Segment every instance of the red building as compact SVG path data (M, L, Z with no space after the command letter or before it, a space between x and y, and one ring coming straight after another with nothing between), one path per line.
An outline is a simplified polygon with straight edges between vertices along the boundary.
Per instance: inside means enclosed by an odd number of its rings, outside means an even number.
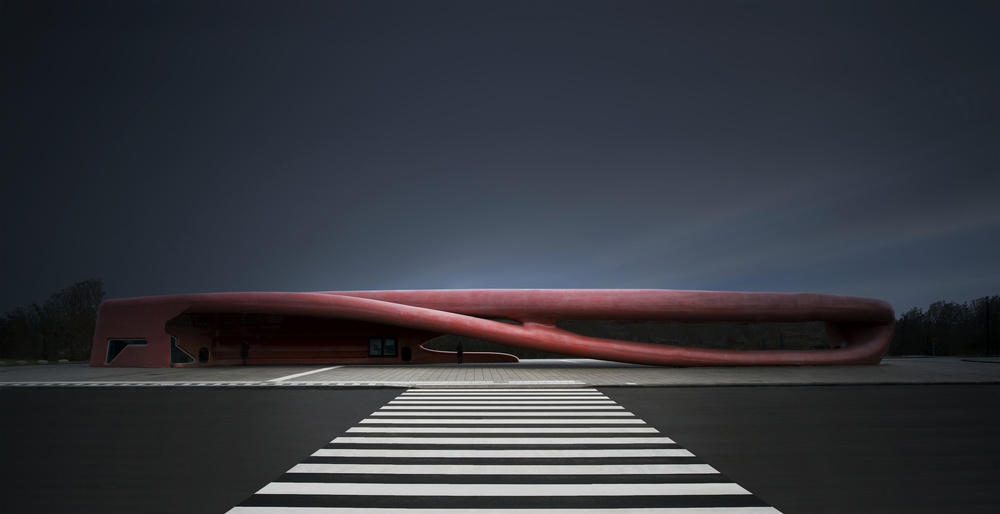
M677 366L878 364L890 344L895 323L893 308L884 301L866 298L810 294L645 290L428 290L300 293L218 293L107 300L100 305L90 366L124 366L157 367L248 364L393 363L457 362L455 353L425 349L422 344L442 335L455 334L517 347L575 356L632 363ZM565 320L670 321L703 322L825 322L830 350L727 350L696 348L588 337L558 328L555 323ZM500 353L464 352L463 362L516 362L517 357Z

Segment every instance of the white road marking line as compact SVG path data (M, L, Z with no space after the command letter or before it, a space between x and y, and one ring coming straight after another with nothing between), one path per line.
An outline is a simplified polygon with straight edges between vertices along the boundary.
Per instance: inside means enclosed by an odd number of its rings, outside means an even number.
M557 392L562 393L566 392L573 393L601 393L593 388L416 388L405 391L400 395L432 394L443 393L451 394L454 393L475 393L479 394L504 393L520 394L539 393L549 394Z
M404 474L427 475L625 475L704 474L718 474L717 470L706 464L660 464L638 465L469 465L455 464L437 465L415 464L333 464L301 463L292 467L287 473L354 474Z
M412 400L404 399L391 401L388 405L605 405L603 404L612 405L616 403L612 400L608 400L603 398L596 398L592 399L564 400L468 400L464 399L460 400Z
M347 431L351 434L330 441L340 448L321 448L311 455L317 460L330 459L335 463L298 463L286 473L330 475L321 482L273 482L258 491L259 498L272 495L379 497L561 497L599 496L607 498L620 497L700 495L722 498L753 495L706 464L574 464L574 459L595 459L692 458L696 457L667 437L629 434L660 434L657 430L595 389L466 390L442 389L410 389ZM566 484L452 483L446 478L440 483L369 483L337 482L339 476L349 481L353 474L426 476L434 475L483 477L477 482L496 482L499 476L522 476L526 478L563 475L580 477L576 481L593 482L601 475L660 475L691 474L706 475L707 482L700 482L588 483ZM782 514L772 507L734 507L564 508L544 509L545 514ZM441 514L441 509L394 507L272 507L235 507L227 514ZM461 508L463 514L528 514L536 509L510 508ZM460 462L464 459L484 459L478 464L396 464L407 459L442 459L437 462ZM526 465L500 464L489 459L537 459L554 464ZM367 463L336 463L350 458L369 459ZM395 447L407 444L423 445L410 450ZM382 446L375 448L356 447L367 444ZM420 437L424 434L443 434L438 437ZM541 451L521 445L539 445ZM468 445L480 445L486 448L470 449ZM592 445L596 448L581 448L575 445Z
M437 400L441 401L448 400L458 401L517 400L521 401L532 400L609 400L606 396L600 395L578 396L554 395L522 396L496 395L471 395L467 396L440 396L398 397L397 400L406 401L425 400Z
M546 387L535 389L505 389L498 387L485 387L477 389L411 389L400 394L400 396L418 396L455 395L500 394L513 396L552 395L556 395L563 394L585 396L600 395L605 395L596 389L559 389Z
M587 444L596 445L601 444L610 445L633 444L674 444L673 440L664 436L652 437L578 437L566 438L550 437L534 438L530 437L512 438L449 437L388 437L366 436L342 436L334 439L331 443L352 444L421 444L444 445L564 445Z
M567 434L590 433L659 433L657 429L649 427L522 427L393 427L353 427L347 430L348 433L500 433L504 434L523 433L563 433Z
M544 509L544 514L782 514L773 507L655 507L641 508L617 509ZM234 507L225 514L442 514L442 509L379 508L371 507ZM535 514L538 509L461 509L462 514Z
M415 418L366 418L358 424L404 424L408 425L425 424L458 425L507 425L528 424L532 425L543 424L569 425L573 424L596 425L645 425L644 420L634 418L585 418L547 419L509 418L477 419Z
M695 457L686 449L566 449L522 450L510 449L488 450L453 449L365 449L339 448L337 449L320 449L311 455L315 457L366 457L389 458L622 458L645 457Z
M463 411L451 412L437 411L433 412L421 411L380 411L373 412L371 416L481 416L571 416L612 417L616 416L623 417L634 417L633 413L626 411L567 411L553 412L549 411L539 412L507 411Z
M426 411L443 410L511 410L512 406L504 405L433 405L386 405L379 410L383 411L404 410L422 410ZM526 405L524 406L517 406L517 410L575 410L624 410L623 406L615 405Z
M491 387L465 391L459 390L444 390L429 392L425 392L411 390L402 393L397 397L408 398L426 398L455 396L459 397L478 396L497 396L520 397L528 398L538 396L563 396L586 397L605 397L604 393L596 390L573 390L543 389L527 391L496 389Z
M325 371L326 371L343 367L344 366L333 366L300 373L290 375L268 380L268 382L281 382L287 380Z
M333 495L425 496L529 496L662 496L697 495L750 495L749 491L732 482L714 483L646 483L560 484L467 484L445 483L324 483L272 482L259 490L256 494Z

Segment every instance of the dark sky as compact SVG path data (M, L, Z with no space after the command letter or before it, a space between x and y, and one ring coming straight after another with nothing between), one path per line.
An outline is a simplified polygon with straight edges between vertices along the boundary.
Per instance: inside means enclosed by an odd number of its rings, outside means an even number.
M21 2L0 2L0 312L39 301L81 279L101 278L109 298L195 292L445 288L648 288L807 292L869 296L889 300L899 312L939 300L966 301L1000 291L1000 3L890 1L520 2Z

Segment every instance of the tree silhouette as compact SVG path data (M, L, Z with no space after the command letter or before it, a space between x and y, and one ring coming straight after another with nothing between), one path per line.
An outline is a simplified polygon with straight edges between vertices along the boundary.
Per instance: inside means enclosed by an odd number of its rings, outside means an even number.
M902 315L897 321L893 342L888 353L892 355L957 355L974 356L996 354L998 349L998 322L1000 322L1000 294L989 297L984 297L962 304L941 301L932 303L926 312L918 308L913 308Z
M89 359L98 308L105 294L101 280L92 279L79 282L54 294L40 306L36 304L26 308L19 308L7 313L0 322L0 356L11 358L54 359L66 358L79 361Z

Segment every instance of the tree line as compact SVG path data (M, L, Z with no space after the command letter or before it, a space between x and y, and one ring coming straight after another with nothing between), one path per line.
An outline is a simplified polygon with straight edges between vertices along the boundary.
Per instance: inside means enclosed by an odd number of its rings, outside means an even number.
M994 295L973 300L969 302L961 303L939 301L931 304L926 311L916 307L901 315L897 321L893 340L888 353L892 355L950 355L963 356L996 355L1000 354L1000 295Z
M62 359L77 361L89 360L93 335L95 330L98 308L105 295L101 279L92 279L79 282L54 294L41 305L34 304L26 308L18 308L5 314L0 321L0 358L35 359L55 360Z

